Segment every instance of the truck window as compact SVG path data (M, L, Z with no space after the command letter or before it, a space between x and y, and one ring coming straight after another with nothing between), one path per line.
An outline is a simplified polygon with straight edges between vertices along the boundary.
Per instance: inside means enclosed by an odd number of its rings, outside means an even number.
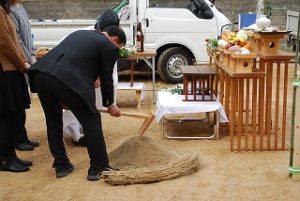
M149 3L150 7L155 7L174 8L186 8L190 10L194 15L201 19L211 19L215 16L209 6L203 1L205 0L192 0L184 2L180 1L180 0L162 3L162 2L156 3L159 1L155 0L150 0Z

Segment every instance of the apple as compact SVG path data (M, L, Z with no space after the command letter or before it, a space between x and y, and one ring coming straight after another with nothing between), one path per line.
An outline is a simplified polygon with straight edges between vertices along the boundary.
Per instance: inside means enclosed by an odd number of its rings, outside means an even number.
M227 50L234 45L230 43L228 43L225 47L226 51Z

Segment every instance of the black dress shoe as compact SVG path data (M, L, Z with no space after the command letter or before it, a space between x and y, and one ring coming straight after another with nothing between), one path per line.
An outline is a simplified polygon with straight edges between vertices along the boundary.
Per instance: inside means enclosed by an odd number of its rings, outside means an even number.
M87 180L91 181L95 181L100 180L101 176L103 171L119 171L119 169L117 169L113 168L108 165L108 166L103 168L99 170L97 170L94 168L90 167L88 171L88 173Z
M25 142L21 143L16 145L16 149L20 151L27 151L34 150L34 146L31 145Z
M1 161L0 164L0 171L18 172L25 172L30 170L28 166L23 165L19 163L14 159L9 159L11 160Z
M17 155L14 159L16 162L22 165L27 166L32 166L33 165L32 161L30 161L20 159Z
M77 146L87 147L86 146L86 141L84 136L80 137L78 141L72 140L74 145Z
M38 147L39 146L39 142L28 140L27 139L26 143L34 147Z
M56 178L61 178L66 176L70 173L73 172L74 168L74 167L70 162L68 165L59 167L55 167L56 174Z

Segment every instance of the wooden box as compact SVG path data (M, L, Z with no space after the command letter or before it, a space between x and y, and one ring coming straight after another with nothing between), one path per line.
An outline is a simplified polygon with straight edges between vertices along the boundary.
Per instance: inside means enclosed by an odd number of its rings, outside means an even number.
M263 54L275 54L279 52L280 48L280 44L281 40L285 38L287 34L287 32L286 31L282 31L280 32L257 32L254 37L255 39L255 50Z
M251 52L250 54L242 54L232 53L230 59L230 69L234 70L235 72L242 73L248 73L252 72L253 63L253 59L256 59L256 53Z
M216 77L217 75L217 71L209 66L207 65L200 65L196 66L180 66L181 70L183 74L183 85L184 97L184 101L212 101L216 100L216 97L215 92L216 94L217 81Z
M230 65L230 56L233 52L229 50L224 49L223 51L224 53L224 58L223 63L224 65L229 67Z
M252 52L256 52L256 42L257 44L259 39L260 40L259 38L255 38L255 33L252 31L245 31L248 36L248 40L250 44L249 50Z
M218 46L217 49L217 50L219 54L217 60L218 61L223 61L224 59L224 52L223 51L224 49Z

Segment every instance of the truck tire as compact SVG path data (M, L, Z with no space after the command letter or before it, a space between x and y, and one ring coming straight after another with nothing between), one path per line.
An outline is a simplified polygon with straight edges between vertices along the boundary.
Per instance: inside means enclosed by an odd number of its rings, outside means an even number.
M165 82L172 83L177 83L182 82L183 78L182 71L181 73L180 66L183 65L192 65L192 59L188 52L183 49L184 48L177 47L173 47L163 51L159 57L157 62L157 66L158 72L160 76Z

